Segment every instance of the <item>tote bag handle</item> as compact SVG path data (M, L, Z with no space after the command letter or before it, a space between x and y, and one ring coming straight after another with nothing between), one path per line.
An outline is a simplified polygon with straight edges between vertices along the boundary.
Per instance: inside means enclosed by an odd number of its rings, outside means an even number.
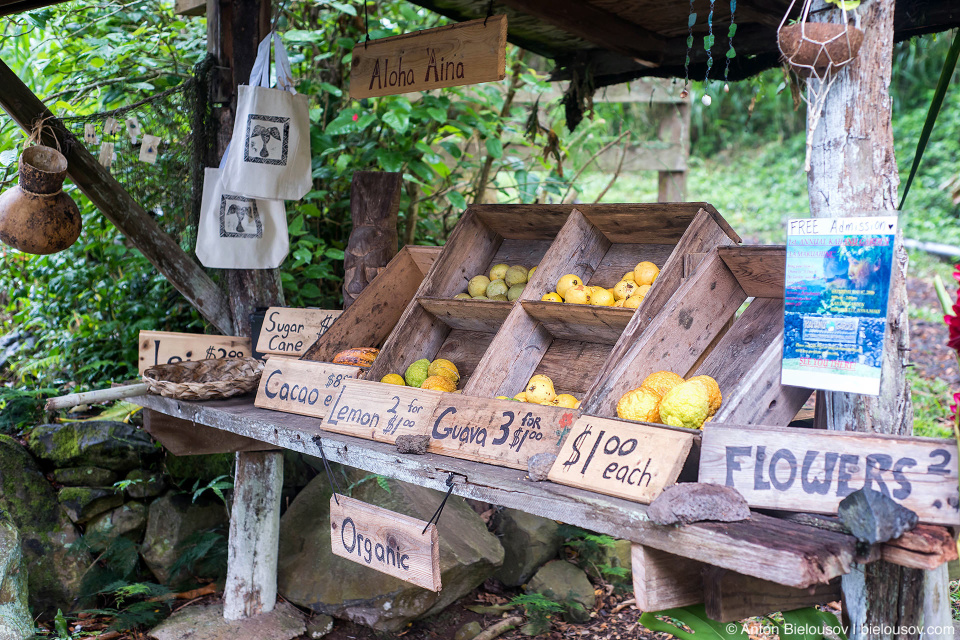
M249 80L249 86L270 87L270 51L272 38L276 55L277 88L296 95L289 59L278 33L271 32L259 43L257 56Z

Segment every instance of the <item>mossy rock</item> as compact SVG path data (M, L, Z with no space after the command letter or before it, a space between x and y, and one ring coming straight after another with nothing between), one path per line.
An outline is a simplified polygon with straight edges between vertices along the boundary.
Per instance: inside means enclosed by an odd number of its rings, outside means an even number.
M162 494L166 487L166 483L161 472L154 472L142 469L134 469L127 474L125 480L134 482L125 489L127 495L132 498L139 499L156 497Z
M0 511L0 638L7 640L23 640L34 636L34 628L28 605L27 588L28 576L24 563L19 532L7 515Z
M141 555L149 568L161 583L167 584L179 577L171 574L172 567L182 552L181 545L192 535L197 532L217 528L226 528L228 523L226 510L223 504L212 499L200 498L194 503L188 494L170 492L152 502L148 510L147 525L141 548Z
M539 569L526 586L527 593L538 593L551 600L566 605L565 618L572 622L585 622L590 619L589 613L596 604L596 595L592 584L584 571L575 565L564 560L552 560Z
M115 471L124 472L143 465L147 461L161 453L148 434L129 424L112 421L93 421L72 423L39 425L31 431L28 441L29 450L38 458L59 468L88 466L99 467Z
M88 554L69 547L78 541L77 531L58 503L56 493L44 477L37 463L24 447L12 438L0 434L0 509L6 512L20 533L29 586L29 602L34 615L55 613L58 608L73 609L75 599L79 592L81 578L92 559Z
M63 487L58 494L58 500L70 518L76 523L83 523L95 516L119 506L123 503L123 496L112 488L100 487Z
M113 484L117 481L118 477L116 473L110 470L96 467L81 467L57 469L53 472L53 477L56 482L69 487L92 486L108 486Z
M132 501L93 517L87 525L84 538L94 553L102 552L109 545L110 541L120 536L125 536L138 543L146 526L147 518L147 508L143 503Z

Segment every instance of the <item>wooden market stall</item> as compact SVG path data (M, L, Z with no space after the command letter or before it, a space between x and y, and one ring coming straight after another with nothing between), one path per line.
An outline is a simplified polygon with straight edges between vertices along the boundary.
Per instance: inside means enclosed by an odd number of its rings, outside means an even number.
M743 247L735 230L707 202L641 205L539 205L517 208L481 204L469 207L440 255L406 255L407 292L384 309L376 277L300 361L271 357L260 386L263 393L271 374L301 370L305 380L318 380L340 348L383 345L380 355L364 381L358 369L343 368L324 408L306 409L244 398L196 403L146 395L136 400L154 412L241 437L227 448L238 452L225 615L236 619L271 610L276 599L276 556L282 459L275 448L299 451L419 485L522 510L633 541L638 602L654 610L705 601L712 617L728 620L837 599L841 580L847 613L854 624L940 622L949 611L943 563L957 556L952 533L940 524L960 525L958 518L932 519L896 539L865 550L830 517L755 510L748 521L661 526L648 520L646 501L551 481L533 482L524 476L530 453L556 451L576 423L616 424L627 433L664 434L682 447L664 452L662 486L696 479L701 434L614 420L616 400L654 370L669 369L682 375L709 374L717 379L727 399L715 422L749 429L750 425L789 425L811 392L779 384L785 251L782 247ZM589 0L421 0L417 3L461 21L506 13L511 41L557 61L556 79L580 79L570 90L578 93L645 76L703 77L709 69L703 51L695 50L685 71L688 6L680 2ZM815 140L810 181L814 213L828 216L851 210L892 210L897 181L889 123L890 48L894 40L960 26L960 12L951 0L899 0L865 1L866 39L861 57L840 80L830 111L843 114L844 100L856 105L856 119L826 122ZM173 242L90 154L54 122L45 140L63 142L72 180L214 326L226 335L251 336L250 315L255 308L284 305L276 271L229 271L227 295ZM410 429L434 435L427 455L398 454L394 434L329 420L332 410L352 388L375 410L381 375L402 370L416 359L455 355L464 366L463 394L455 398L430 391L408 390L426 409L409 419ZM489 428L508 411L495 395L514 395L535 372L555 376L558 389L583 397L580 410L530 409L560 436L524 451L449 446L433 432L451 407L477 428ZM234 80L248 76L258 41L269 31L270 2L239 0L207 3L208 47L223 63L224 120L231 121ZM841 393L822 396L820 427L909 434L909 416L903 415L903 332L894 327L883 400L869 403ZM559 276L577 266L586 282L605 286L642 258L660 266L661 277L639 310L558 307L539 298ZM777 64L776 28L789 3L741 2L731 81ZM526 292L515 303L455 300L471 275L520 256L540 265ZM26 130L52 113L0 62L0 105ZM854 139L866 139L879 150L873 166L878 185L859 184L856 171L839 170L834 157L854 157ZM728 49L729 8L718 5L712 24L720 51ZM57 0L0 0L0 16L53 3ZM390 207L355 195L355 217ZM898 320L905 300L898 294L890 306ZM865 629L852 637L891 637ZM752 303L739 318L735 313L748 298ZM894 280L902 293L902 272Z

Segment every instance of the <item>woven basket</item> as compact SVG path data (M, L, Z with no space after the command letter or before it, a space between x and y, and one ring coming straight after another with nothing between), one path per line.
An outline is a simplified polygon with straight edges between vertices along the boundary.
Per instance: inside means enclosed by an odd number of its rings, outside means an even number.
M145 370L142 377L144 383L148 385L150 392L166 397L187 400L207 400L227 398L254 391L258 385L263 367L263 362L247 356L246 358L233 358L209 359L154 366Z

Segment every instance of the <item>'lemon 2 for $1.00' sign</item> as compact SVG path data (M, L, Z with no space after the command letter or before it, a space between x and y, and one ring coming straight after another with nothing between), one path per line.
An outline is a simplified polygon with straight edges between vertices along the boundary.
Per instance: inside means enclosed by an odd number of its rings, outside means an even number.
M502 80L505 76L505 50L507 30L507 18L503 14L487 18L370 41L357 43L353 50L350 86L350 96L355 99L399 94L455 86Z

